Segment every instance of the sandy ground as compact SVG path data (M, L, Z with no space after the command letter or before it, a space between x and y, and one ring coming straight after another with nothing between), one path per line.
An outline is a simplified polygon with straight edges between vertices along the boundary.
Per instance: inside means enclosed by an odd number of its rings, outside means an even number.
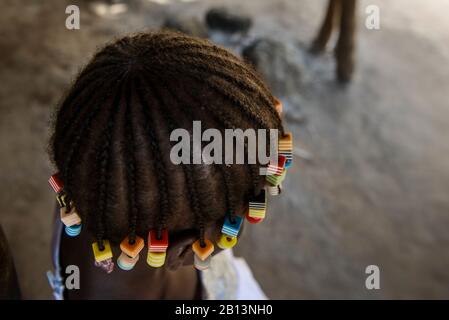
M333 64L330 54L315 59L302 53L304 65L300 106L290 106L289 114L301 112L308 118L305 123L288 122L288 126L313 155L312 162L298 159L287 180L284 196L271 201L268 222L247 231L237 250L238 255L246 257L267 295L276 298L449 298L449 232L449 195L449 112L447 98L449 87L449 21L445 15L449 8L449 2L442 0L372 0L359 2L360 19L367 4L378 4L381 9L381 31L371 31L360 26L358 36L358 68L354 82L344 90L333 82ZM238 7L254 16L254 35L269 35L295 45L300 50L312 37L321 19L326 1L304 0L196 1L185 3L173 0L167 5L137 0L131 2L128 12L119 15L99 17L89 10L86 1L69 1L81 6L81 30L71 32L64 27L66 1L52 0L42 1L4 0L0 6L2 26L0 30L0 221L10 242L25 298L44 299L52 297L44 274L50 267L49 245L53 196L46 181L52 170L46 152L49 123L53 108L78 71L98 46L120 34L159 26L168 12L201 17L212 2ZM365 267L371 264L379 265L381 273L381 290L365 289Z

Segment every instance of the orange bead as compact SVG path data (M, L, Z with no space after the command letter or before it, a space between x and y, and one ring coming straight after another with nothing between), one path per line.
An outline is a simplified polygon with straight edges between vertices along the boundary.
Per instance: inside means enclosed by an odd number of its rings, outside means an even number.
M279 99L275 98L274 97L275 101L275 108L279 115L281 115L283 110L283 106L281 101Z
M204 247L201 247L200 240L195 241L192 245L192 249L197 256L202 260L204 260L212 254L214 250L214 246L212 242L210 240L206 239L204 239L205 245Z
M130 244L129 240L129 236L128 236L121 242L120 246L120 250L121 248L122 252L129 256L129 257L134 258L139 255L139 254L144 247L144 239L138 236L135 237L135 242Z

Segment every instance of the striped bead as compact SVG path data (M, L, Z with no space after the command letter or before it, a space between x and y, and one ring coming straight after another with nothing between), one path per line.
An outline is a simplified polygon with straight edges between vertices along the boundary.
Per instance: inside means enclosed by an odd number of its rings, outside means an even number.
M235 215L231 218L228 216L225 217L224 223L221 232L232 237L237 237L238 234L242 224L243 220L240 216Z
M203 260L195 254L194 257L194 267L198 270L202 271L208 269L210 265L211 260L211 256L209 256L205 259Z
M76 225L68 226L65 227L65 232L68 236L72 237L76 237L77 236L81 233L82 225L80 224Z
M139 259L139 255L137 255L133 258L122 252L118 259L117 260L117 264L121 270L128 271L134 268Z
M281 176L271 175L266 177L266 181L270 183L272 186L276 186L278 185L285 179L287 170L285 168Z
M290 167L293 159L293 155L292 151L280 151L279 154L280 155L284 156L286 158L286 162L284 168L286 168Z
M93 251L95 260L96 262L100 262L112 258L112 252L110 244L108 240L103 240L104 249L102 250L101 251L97 242L92 243L92 247Z
M275 103L275 108L279 115L281 115L283 110L283 106L281 101L279 99L275 98L274 97Z
M158 230L154 229L149 231L148 238L148 247L149 251L154 252L164 252L167 250L168 246L168 233L167 229L162 229L161 235L161 239L157 239L157 231Z
M81 219L76 210L73 206L69 212L66 212L66 208L65 207L61 207L63 208L60 208L60 218L64 225L68 227L69 227L80 224L81 223Z
M249 210L248 214L250 217L263 219L265 216L267 204L267 198L266 194L265 189L262 189L259 195L252 198L249 203Z
M253 218L264 219L266 214L266 210L264 209L249 209L249 216Z
M51 176L48 181L51 186L56 194L61 192L63 188L63 184L59 177L59 173L56 173Z
M166 256L166 252L150 252L149 250L147 257L147 264L152 267L159 268L157 267L161 267L164 265Z
M278 185L276 186L267 186L267 189L270 195L275 196L276 196L280 194L280 190Z
M291 166L293 158L293 147L292 134L290 133L286 133L283 137L279 139L278 146L279 154L285 157L286 159L285 168L289 168Z
M234 247L237 243L237 237L231 237L225 234L221 234L217 242L217 246L222 249L228 249Z
M280 176L282 173L283 172L286 161L286 157L282 155L280 155L279 154L277 163L270 162L267 169L267 175L273 175Z
M134 243L130 243L128 235L120 244L120 248L124 254L132 258L134 258L139 255L139 254L144 247L145 244L143 238L139 237L140 236L135 236L135 240Z
M214 246L210 240L206 239L204 239L205 243L205 247L201 247L200 240L195 241L192 245L192 249L195 254L196 255L202 260L204 260L212 254L214 250Z
M287 133L282 137L279 139L278 144L278 150L281 151L291 151L293 150L293 146L292 135L289 131L289 133Z

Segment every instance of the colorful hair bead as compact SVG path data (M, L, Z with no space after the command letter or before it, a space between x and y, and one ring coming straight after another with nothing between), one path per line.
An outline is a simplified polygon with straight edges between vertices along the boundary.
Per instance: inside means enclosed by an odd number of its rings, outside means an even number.
M264 219L265 218L267 202L267 198L266 194L265 189L262 189L258 196L256 196L250 200L249 205L249 214L248 212L249 217L256 218Z
M58 195L57 193L56 199L58 203L61 208L63 207L67 207L68 204L66 200L67 200L67 198L65 194L63 193L59 193Z
M99 242L94 242L92 245L95 261L100 262L112 258L112 252L109 241L107 240L103 240L103 246L104 246L103 250L100 250L98 243Z
M204 239L205 245L204 247L201 247L200 240L195 241L192 245L192 249L195 254L202 260L204 260L212 254L214 250L214 246L212 242L210 240L206 239Z
M251 223L252 224L256 224L263 221L265 219L261 218L257 218L249 216L249 209L248 211L245 216L246 216L247 221Z
M59 177L59 173L56 173L51 176L48 181L55 192L55 193L59 193L61 192L63 188L63 184Z
M286 157L283 155L279 155L278 158L277 164L270 162L267 169L267 175L272 175L281 176L283 172L286 161Z
M228 249L234 247L237 243L237 237L232 237L228 235L224 234L221 234L217 242L217 246L222 249Z
M285 168L289 168L291 166L293 157L293 147L292 134L290 133L286 133L283 137L279 139L278 146L279 154L285 156L286 159Z
M285 133L284 136L279 139L278 143L278 147L279 151L289 151L293 150L293 144L292 135L289 131L288 133Z
M211 260L211 256L209 256L205 259L203 260L195 254L194 257L194 266L197 270L201 270L202 271L208 269L210 265Z
M95 266L99 267L108 273L112 272L114 268L114 264L112 261L112 256L113 256L110 244L108 240L103 240L103 246L104 246L103 250L100 250L100 248L98 244L98 242L94 242L92 245L95 261Z
M268 181L271 185L276 186L280 184L285 179L287 170L285 168L280 176L274 175L272 175L266 176L267 183Z
M66 226L65 228L65 232L68 236L73 237L74 237L78 236L81 232L82 226L81 224L76 224L78 225Z
M166 257L166 252L153 252L149 251L147 257L147 262L151 267L155 267L156 268L161 267L164 265Z
M74 225L77 225L81 223L81 219L76 210L73 206L69 212L66 212L66 208L65 207L61 207L63 208L60 208L60 218L61 220L65 226L70 227Z
M238 234L243 221L243 219L239 216L234 215L233 217L226 216L224 222L221 232L232 237L237 237Z
M139 255L139 254L142 250L144 248L145 242L144 244L144 239L138 236L135 236L135 241L131 244L129 240L129 235L121 242L120 247L121 251L128 256L132 258L134 258Z
M158 233L156 229L154 229L149 231L148 238L148 245L149 251L154 252L164 252L167 250L168 244L168 230L166 229L162 229L161 235L161 239L157 239L157 233Z
M280 187L279 185L275 186L270 186L272 185L268 186L267 187L268 193L273 196L276 196L280 194Z
M131 257L126 254L123 251L117 260L117 264L121 270L128 271L134 268L139 259L139 255L138 254L134 257Z
M275 103L275 108L279 115L281 115L283 110L283 106L281 101L279 99L275 98L274 97Z

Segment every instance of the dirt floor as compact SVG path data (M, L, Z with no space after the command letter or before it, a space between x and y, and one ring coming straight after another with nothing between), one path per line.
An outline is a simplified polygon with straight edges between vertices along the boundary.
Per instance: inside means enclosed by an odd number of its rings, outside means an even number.
M97 15L89 7L90 1L44 1L4 0L0 6L1 27L0 32L0 221L10 242L25 298L36 299L52 298L44 273L50 268L51 215L54 198L46 180L52 171L46 152L52 110L80 68L100 45L123 33L159 27L167 13L202 17L211 3L238 6L254 18L254 35L267 35L295 45L302 52L303 68L300 106L290 106L290 116L300 112L307 117L304 123L288 119L288 126L313 155L311 162L298 159L285 184L286 193L271 202L268 221L255 228L248 228L236 252L246 258L268 296L274 298L449 298L449 234L447 230L449 226L449 107L446 99L449 88L449 37L448 2L443 0L365 0L359 2L359 17L363 23L365 5L378 4L381 10L381 29L373 32L359 25L356 78L348 88L340 88L333 80L333 64L330 53L318 58L308 56L304 51L305 44L309 43L320 22L325 5L325 0L269 0L129 1L128 11L117 15ZM81 5L81 30L72 31L65 29L65 8L69 3ZM381 290L365 289L365 267L372 264L378 265L381 273Z

